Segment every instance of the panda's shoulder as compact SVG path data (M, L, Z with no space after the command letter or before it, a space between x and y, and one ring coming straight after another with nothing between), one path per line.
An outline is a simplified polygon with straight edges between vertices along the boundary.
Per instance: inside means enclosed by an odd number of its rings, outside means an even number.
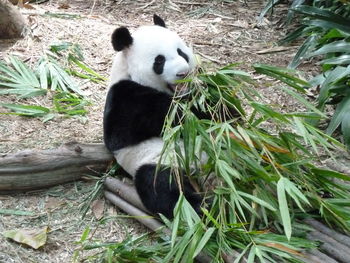
M122 80L110 86L109 95L110 96L115 96L123 100L125 99L130 100L137 98L156 98L169 97L169 95L165 93L159 91L153 88L146 86L140 84L131 80Z
M139 90L140 86L139 84L131 80L120 80L120 81L115 83L110 86L110 92L116 93L114 92L116 92L120 94L123 93L129 93L129 95L131 95L130 93L135 92L135 93Z

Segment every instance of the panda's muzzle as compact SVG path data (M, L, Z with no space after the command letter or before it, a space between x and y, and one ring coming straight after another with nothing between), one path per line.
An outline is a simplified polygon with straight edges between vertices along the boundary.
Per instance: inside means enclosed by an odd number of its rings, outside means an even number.
M177 73L176 76L177 77L180 79L184 79L189 73L190 72L179 72L181 73Z
M178 83L174 82L176 83L167 83L167 88L173 93L178 93L179 95L183 94L187 92L187 85L184 83ZM176 76L177 80L181 80L185 78L189 75L189 71L183 71L185 72L180 72L176 74Z

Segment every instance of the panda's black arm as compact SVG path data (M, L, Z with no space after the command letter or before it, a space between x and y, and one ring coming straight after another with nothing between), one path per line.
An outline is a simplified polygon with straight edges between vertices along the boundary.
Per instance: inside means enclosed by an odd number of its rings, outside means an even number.
M134 145L151 138L160 136L164 123L165 118L171 103L171 97L154 89L141 85L129 80L123 80L111 86L107 96L104 114L104 140L107 147L112 152L127 146Z

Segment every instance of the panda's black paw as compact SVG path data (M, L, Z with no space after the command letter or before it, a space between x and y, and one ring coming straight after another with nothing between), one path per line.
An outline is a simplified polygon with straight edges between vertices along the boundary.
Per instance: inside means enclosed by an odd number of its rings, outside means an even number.
M136 173L135 178L135 187L144 205L151 213L156 214L160 213L170 219L173 218L173 211L178 200L180 192L176 182L171 177L171 169L159 167L156 177L156 165L148 164L140 167ZM194 190L187 177L183 177L183 190L185 197L199 215L201 215L201 211L200 207L202 202L201 196Z

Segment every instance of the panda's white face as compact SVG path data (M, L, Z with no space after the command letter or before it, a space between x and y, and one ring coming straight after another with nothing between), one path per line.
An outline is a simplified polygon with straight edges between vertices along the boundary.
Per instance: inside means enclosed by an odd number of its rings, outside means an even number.
M124 78L128 78L142 85L148 86L158 90L169 94L173 94L177 88L175 84L177 80L185 78L189 72L193 70L195 66L194 56L191 50L177 34L164 27L157 25L151 26L143 26L136 30L132 35L132 43L121 50L121 54L117 54L112 70L112 82Z
M133 43L127 51L126 49L126 58L128 66L128 71L131 79L136 82L146 86L149 86L164 92L170 93L174 93L174 85L177 80L182 79L187 76L190 71L194 68L194 61L193 54L190 48L187 47L182 39L175 33L165 28L158 26L145 26L138 29L133 35Z

